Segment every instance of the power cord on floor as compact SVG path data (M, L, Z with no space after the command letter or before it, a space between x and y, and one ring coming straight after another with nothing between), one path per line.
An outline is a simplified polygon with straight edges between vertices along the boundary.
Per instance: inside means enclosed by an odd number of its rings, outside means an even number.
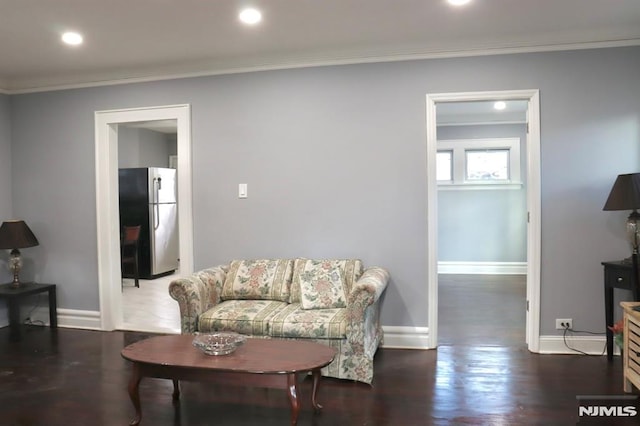
M570 346L567 340L567 333L580 333L594 335L605 335L606 333L599 332L595 332L580 330L575 330L567 326L563 327L563 341L565 345L568 349L581 354L589 356L601 356L605 354L606 350L606 342L601 354L590 354Z
M26 325L34 325L43 326L45 325L43 321L39 320L33 320L32 317L33 312L39 307L41 300L42 293L37 295L36 303L31 309L28 314L24 321L25 326Z

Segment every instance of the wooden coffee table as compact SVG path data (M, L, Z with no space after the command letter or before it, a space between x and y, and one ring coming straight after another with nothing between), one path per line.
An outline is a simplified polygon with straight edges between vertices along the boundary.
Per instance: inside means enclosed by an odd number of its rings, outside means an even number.
M291 425L296 425L301 403L298 398L297 376L311 372L313 376L313 382L311 400L315 411L322 408L316 399L320 380L320 369L332 362L336 353L335 349L317 343L292 340L249 339L232 354L221 356L206 355L192 345L194 335L169 335L154 337L134 343L124 348L121 353L123 357L133 363L132 375L127 389L136 411L135 417L129 425L138 425L141 420L141 407L139 393L139 383L143 377L165 378L173 380L174 387L173 400L179 400L179 380L196 381L205 381L230 385L244 385L282 389L287 389L291 407Z

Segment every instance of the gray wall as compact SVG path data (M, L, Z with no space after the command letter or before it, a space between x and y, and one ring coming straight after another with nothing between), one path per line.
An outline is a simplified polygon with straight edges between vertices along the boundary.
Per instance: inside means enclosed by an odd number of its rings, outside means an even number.
M168 134L166 135L166 139L168 146L168 155L177 155L177 134Z
M0 94L0 223L5 220L13 219L12 202L12 184L11 139L10 112L10 100L9 96ZM8 256L5 250L1 250L0 257L0 282L4 282L5 279L9 277L5 263Z
M522 185L521 189L464 190L452 190L442 189L438 191L438 261L475 262L527 262L526 234L527 228L526 186ZM439 126L437 130L437 140L475 139L515 137L520 138L521 168L521 181L526 183L526 124L505 124L503 125L481 125Z
M139 167L169 167L169 155L175 154L176 150L177 139L175 135L171 135L147 129L119 126L118 133L118 155L120 168Z
M94 110L188 103L192 106L194 235L196 269L244 257L307 256L312 257L361 257L366 265L381 265L389 269L392 279L381 311L384 326L427 326L425 94L429 93L540 88L542 133L542 216L541 333L555 335L554 318L573 318L575 328L603 331L602 260L619 259L630 253L622 233L626 212L602 212L602 205L617 174L640 171L640 47L429 60L285 70L16 95L12 100L14 213L27 219L40 241L34 273L43 281L58 282L60 308L97 310L99 305L97 279L94 156ZM237 183L249 183L249 199L237 199Z
M11 137L10 114L10 100L8 96L0 94L0 222L13 218L12 207L11 173L12 169L11 160ZM9 250L0 250L0 283L10 282L12 278L8 271L7 262ZM6 304L3 300L0 304L0 327L4 326L8 324Z

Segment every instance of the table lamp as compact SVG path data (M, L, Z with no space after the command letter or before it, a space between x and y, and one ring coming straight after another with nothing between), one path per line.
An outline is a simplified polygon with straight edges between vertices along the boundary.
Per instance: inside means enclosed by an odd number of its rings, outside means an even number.
M20 287L19 273L22 267L22 261L19 249L24 248L31 247L39 245L38 240L24 221L20 220L4 221L0 227L0 249L12 249L8 264L9 269L13 272L13 278L12 287Z
M630 210L632 211L628 217L626 223L627 238L628 238L632 248L633 254L638 254L640 239L640 215L637 210L640 206L640 173L634 173L632 174L622 174L618 176L612 188L603 210L607 211L622 210Z

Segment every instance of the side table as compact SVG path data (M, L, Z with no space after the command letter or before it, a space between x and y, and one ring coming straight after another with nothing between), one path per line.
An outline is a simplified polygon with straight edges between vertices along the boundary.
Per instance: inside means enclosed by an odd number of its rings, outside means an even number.
M634 300L638 300L638 286L633 277L633 266L631 262L617 261L601 262L604 267L604 287L605 305L606 341L607 358L610 362L613 358L613 332L607 327L613 326L614 318L614 303L613 292L614 288L632 290Z
M23 298L40 293L47 292L49 301L49 310L50 326L52 330L57 329L57 315L56 284L22 283L18 288L12 287L11 283L0 285L0 299L6 299L9 311L10 337L11 340L20 340L20 302Z

